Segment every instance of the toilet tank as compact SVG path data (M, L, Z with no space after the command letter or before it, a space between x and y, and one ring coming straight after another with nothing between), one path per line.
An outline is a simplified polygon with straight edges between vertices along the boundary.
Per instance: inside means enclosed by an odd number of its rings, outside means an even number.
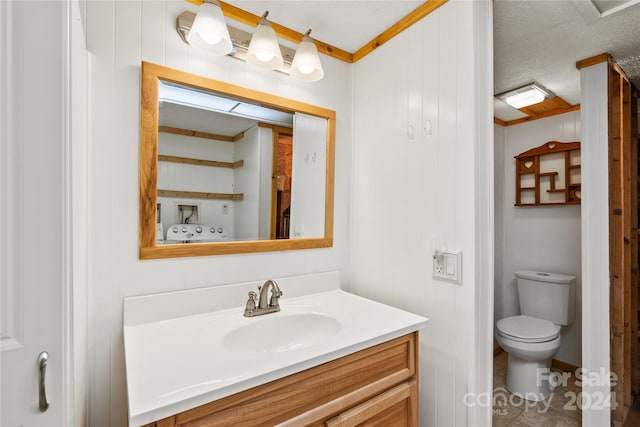
M573 321L574 315L575 283L575 276L543 272L522 270L515 273L517 284L521 314L548 320L559 325L568 325Z

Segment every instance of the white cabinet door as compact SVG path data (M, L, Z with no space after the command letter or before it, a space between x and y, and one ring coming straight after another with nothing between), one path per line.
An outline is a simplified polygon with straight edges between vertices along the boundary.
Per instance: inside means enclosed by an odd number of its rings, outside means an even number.
M61 1L1 1L0 6L0 285L1 290L0 359L1 367L0 426L63 426L69 424L69 399L67 375L70 356L66 351L68 341L67 311L65 292L69 280L68 227L67 131L67 49L68 3ZM43 351L49 352L45 373L46 398L49 404L47 411L39 410L40 397L38 355Z

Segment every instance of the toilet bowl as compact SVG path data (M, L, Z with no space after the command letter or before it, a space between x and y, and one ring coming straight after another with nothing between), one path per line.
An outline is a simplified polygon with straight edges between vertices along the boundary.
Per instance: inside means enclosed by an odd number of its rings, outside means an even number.
M507 388L510 392L527 400L538 401L546 399L552 391L552 387L549 382L549 375L552 357L558 350L561 342L560 331L560 326L549 321L528 316L514 316L498 320L496 339L500 346L508 353Z
M527 400L538 401L546 399L551 393L553 388L549 381L552 356L558 351L561 343L561 326L572 323L574 312L573 303L574 299L575 277L566 275L531 271L516 271L519 305L522 314L501 319L497 322L495 337L499 345L508 353L507 376L507 390Z

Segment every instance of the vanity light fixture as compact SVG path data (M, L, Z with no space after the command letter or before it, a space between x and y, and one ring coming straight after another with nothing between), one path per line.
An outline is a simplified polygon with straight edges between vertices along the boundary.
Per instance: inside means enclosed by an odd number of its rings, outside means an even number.
M305 33L296 51L286 46L279 45L275 32L267 20L268 11L263 14L253 35L237 28L227 27L221 9L217 4L217 0L205 0L197 14L190 11L185 11L178 16L176 22L176 29L181 38L186 44L198 46L217 55L228 55L263 68L287 73L298 80L313 82L323 78L324 73L315 43L309 36L311 29ZM212 11L219 15L220 19L215 22L209 19ZM213 34L219 34L218 29L214 32L211 28L224 29L224 34L218 37ZM209 44L205 43L206 40L219 43ZM202 26L206 27L206 31L201 30Z
M555 98L555 94L538 83L534 82L527 85L495 96L517 109L522 108L539 103L546 99Z
M191 45L204 49L213 54L221 56L229 54L233 48L231 38L218 0L204 0L197 13L194 18L192 12L185 12L178 17L177 23L179 32L184 41Z
M291 66L290 75L299 80L312 82L317 81L323 78L324 74L316 46L312 39L310 38L311 28L305 34L301 42L298 46L293 60Z
M283 65L283 57L277 39L276 34L271 25L266 18L269 12L267 10L260 19L251 39L247 53L246 61L259 67L271 70L280 69Z

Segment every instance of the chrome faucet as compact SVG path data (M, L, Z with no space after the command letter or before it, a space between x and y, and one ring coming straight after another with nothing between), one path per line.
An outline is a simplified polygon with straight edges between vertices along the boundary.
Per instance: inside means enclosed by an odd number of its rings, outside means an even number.
M244 317L250 317L257 316L279 311L280 310L279 303L279 299L283 294L275 280L268 279L262 286L258 288L259 292L259 296L254 292L250 290L244 313ZM271 288L271 296L268 301L268 289ZM258 296L258 302L256 302L256 296Z

